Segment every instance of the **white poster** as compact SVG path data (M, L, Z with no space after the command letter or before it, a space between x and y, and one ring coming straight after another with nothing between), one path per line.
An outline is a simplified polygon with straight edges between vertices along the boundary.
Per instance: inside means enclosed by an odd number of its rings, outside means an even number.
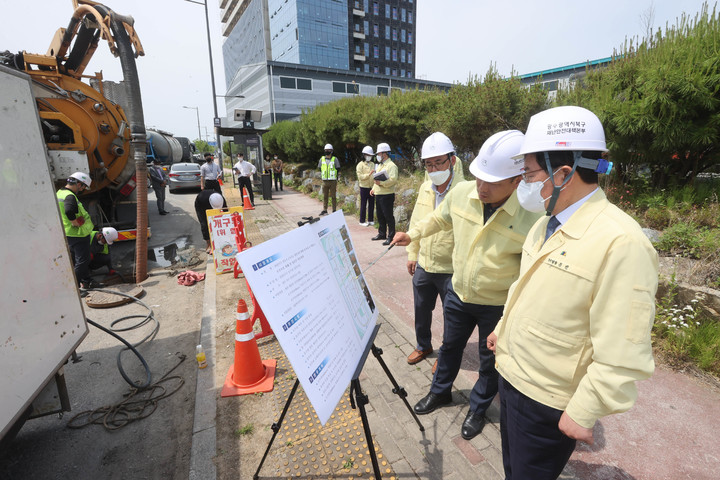
M342 212L337 212L313 224L308 224L237 254L237 259L259 303L300 381L322 424L326 423L347 387L370 339L378 314L377 309L360 269Z

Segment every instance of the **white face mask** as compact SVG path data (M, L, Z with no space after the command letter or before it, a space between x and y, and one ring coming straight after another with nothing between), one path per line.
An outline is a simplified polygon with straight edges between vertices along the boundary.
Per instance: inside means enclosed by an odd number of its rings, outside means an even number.
M373 158L371 155L365 155L365 161L369 163L372 162Z
M522 180L518 186L517 191L517 197L520 204L523 208L531 212L537 213L545 211L545 201L551 198L552 195L546 198L542 197L541 191L544 185L552 177L549 177L542 181L528 183ZM559 170L559 169L553 172L553 177Z
M448 170L436 171L428 172L428 175L432 183L437 186L444 184L450 177L451 172L449 168Z

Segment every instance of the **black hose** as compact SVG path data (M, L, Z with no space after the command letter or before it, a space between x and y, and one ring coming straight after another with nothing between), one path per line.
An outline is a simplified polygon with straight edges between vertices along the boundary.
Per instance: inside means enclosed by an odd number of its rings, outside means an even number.
M109 329L91 320L86 318L87 322L114 337L127 347L121 350L117 356L117 363L118 369L121 375L129 385L140 390L147 388L152 384L152 376L149 365L135 347L155 337L160 327L159 323L155 317L152 309L138 299L130 295L117 291L106 289L90 289L87 291L97 291L128 298L147 309L149 313L146 315L133 315L122 317L113 321ZM122 365L122 355L126 350L130 350L137 356L146 372L146 380L144 384L139 385L130 378L125 371ZM123 332L139 328L145 325L150 321L154 322L154 326L149 334L135 344L129 342L115 332ZM131 326L120 328L114 328L117 324L133 318L142 318L143 320Z

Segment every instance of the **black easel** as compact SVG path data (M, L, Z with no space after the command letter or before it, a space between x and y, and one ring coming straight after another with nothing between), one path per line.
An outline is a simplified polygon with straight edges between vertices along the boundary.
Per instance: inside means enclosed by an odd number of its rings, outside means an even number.
M359 362L350 384L349 397L352 409L359 408L364 432L376 479L380 480L382 478L375 451L365 407L369 403L368 396L362 392L359 378L370 350L380 364L393 386L392 392L401 398L418 425L421 432L426 431L414 411L407 401L407 394L403 387L399 386L381 356L383 351L374 345L374 340L381 325L376 324L363 354ZM273 423L271 427L273 434L259 465L253 477L256 480L278 432L279 432L284 418L299 385L297 377L282 412L277 422ZM353 399L353 392L356 397Z

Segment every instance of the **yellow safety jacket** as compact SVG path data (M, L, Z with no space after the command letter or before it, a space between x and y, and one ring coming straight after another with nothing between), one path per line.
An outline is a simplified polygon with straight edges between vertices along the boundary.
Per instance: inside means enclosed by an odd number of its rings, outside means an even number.
M103 254L109 254L109 246L106 242L104 245L103 243L103 248L100 253ZM91 245L92 243L96 237L96 235L100 232L96 231L92 231L90 237L90 241Z
M416 261L426 272L448 274L453 273L452 258L454 244L453 231L440 231L440 232L410 243L406 248L408 255L408 261ZM423 219L434 211L436 194L432 187L432 183L428 180L420 186L417 199L414 207L409 226L410 230ZM464 181L462 170L455 169L453 179L446 196L460 183Z
M360 161L356 167L356 172L358 180L359 186L363 188L372 188L374 184L372 177L372 173L374 168L373 162Z
M494 330L498 337L496 348L497 371L520 392L547 406L564 411L577 423L591 429L597 419L610 414L624 412L634 404L638 393L634 382L650 377L654 369L650 333L654 321L655 297L658 281L658 264L657 253L636 222L607 200L603 191L598 190L543 244L548 218L538 221L528 235L524 245L519 279L511 286L503 317Z
M333 156L328 160L323 156L320 160L321 176L322 180L337 180L337 170L335 164L337 160L335 156Z
M63 227L67 237L84 237L89 235L92 231L94 227L90 216L77 197L70 189L62 188L55 194L58 200ZM65 213L64 200L69 195L75 196L78 207L78 213L76 217L82 217L85 219L85 223L78 227L72 225L71 221Z
M376 173L383 171L386 171L388 179L379 183L381 184L374 184L371 191L376 195L386 195L395 193L395 188L398 178L398 167L388 158L385 162L377 166Z
M520 206L515 191L493 214L485 224L483 214L484 204L480 201L474 180L460 183L450 192L437 209L407 232L413 241L442 231L452 229L454 239L452 287L463 302L482 305L500 306L505 303L509 287L518 278L522 246L528 232L541 214L528 212Z

